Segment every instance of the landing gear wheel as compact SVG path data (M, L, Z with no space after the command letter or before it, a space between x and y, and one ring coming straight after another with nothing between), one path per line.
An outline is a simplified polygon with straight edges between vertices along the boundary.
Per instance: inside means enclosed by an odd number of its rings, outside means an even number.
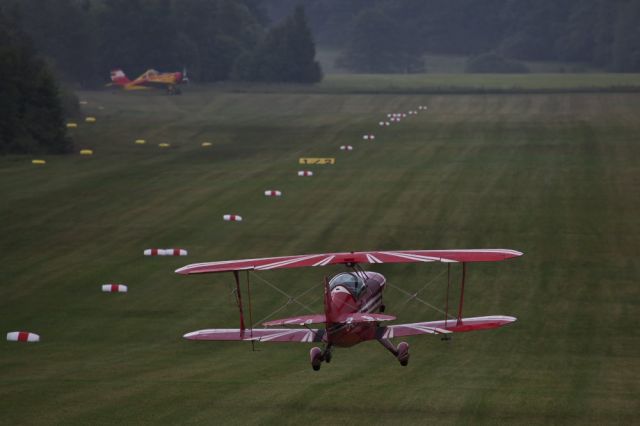
M402 342L398 344L397 351L398 352L397 357L398 360L402 366L407 366L409 361L409 344L405 342Z
M332 358L332 354L331 350L326 350L324 356L324 360L326 363L330 363Z
M312 367L314 371L318 371L320 369L322 361L322 351L321 349L317 347L313 347L310 351L309 356L310 354L310 359Z

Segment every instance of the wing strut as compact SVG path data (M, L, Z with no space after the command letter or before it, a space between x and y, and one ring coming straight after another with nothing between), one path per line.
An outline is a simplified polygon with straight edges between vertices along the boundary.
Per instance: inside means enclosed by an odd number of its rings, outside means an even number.
M239 311L240 317L240 326L241 334L244 334L244 330L246 329L244 320L243 309L240 284L239 273L237 270L234 270L233 273L235 279L236 287L236 300Z
M252 351L255 351L255 349L253 337L253 326L252 313L251 292L249 270L247 270L246 275L247 284L248 302L249 306L250 328L250 332Z
M445 313L445 328L447 325L449 314L448 315L449 300L450 278L450 268L451 264L447 262L447 288L446 292Z
M462 274L461 287L460 296L459 307L458 312L457 325L461 325L462 323L462 315L464 296L464 290L466 274L466 262L462 262Z

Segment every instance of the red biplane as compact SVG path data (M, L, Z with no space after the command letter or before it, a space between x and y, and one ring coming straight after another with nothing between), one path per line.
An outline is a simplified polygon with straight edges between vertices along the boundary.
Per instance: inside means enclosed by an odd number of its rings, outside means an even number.
M516 317L504 316L462 317L466 271L466 264L472 262L493 262L521 256L521 252L505 249L468 249L464 250L429 250L346 252L263 258L191 264L177 270L176 273L188 275L205 273L232 272L235 278L235 291L240 314L240 329L206 329L184 334L185 339L198 340L321 343L323 348L313 347L310 351L311 364L314 370L319 370L322 362L331 362L333 347L347 347L369 340L377 340L398 359L401 365L406 366L409 360L409 344L401 341L396 347L390 339L413 335L428 334L442 335L446 341L450 333L490 329L497 328L516 321ZM462 264L462 269L459 305L456 317L450 317L447 304L444 320L381 326L382 322L396 320L394 316L385 314L382 295L386 282L385 276L378 273L364 270L360 264L410 263L415 262L441 262ZM240 271L261 271L286 268L313 267L332 265L345 264L350 270L324 279L324 313L300 316L264 322L265 328L247 328L244 321L243 306L240 289ZM325 328L309 328L313 324L324 324ZM249 276L247 272L247 288L250 292ZM297 328L283 328L283 326L300 326Z

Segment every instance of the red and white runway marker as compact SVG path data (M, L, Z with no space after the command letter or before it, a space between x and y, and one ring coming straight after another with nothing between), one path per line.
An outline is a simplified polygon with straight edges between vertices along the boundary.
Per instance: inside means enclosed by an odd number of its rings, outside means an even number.
M243 220L242 216L234 214L226 214L224 215L223 216L223 220L226 221L230 221L239 222Z
M128 286L121 284L105 284L101 286L102 292L109 293L127 293L128 291Z
M340 145L340 150L347 151L351 151L353 150L353 146L349 145L342 145L341 147Z
M298 171L298 176L303 177L309 177L313 176L313 172L308 170L302 170Z
M34 333L26 331L15 331L7 333L6 338L7 341L26 342L40 342L40 336Z
M270 197L278 197L282 196L282 192L279 190L265 190L264 193L265 196Z
M150 249L144 249L144 256L187 256L189 252L185 249L177 248L171 248L163 249L154 248Z

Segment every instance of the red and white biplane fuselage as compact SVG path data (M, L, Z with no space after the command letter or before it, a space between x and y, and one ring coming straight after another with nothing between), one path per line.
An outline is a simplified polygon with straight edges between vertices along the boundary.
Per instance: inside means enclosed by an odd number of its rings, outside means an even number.
M349 347L364 341L377 340L397 358L402 365L407 365L409 358L409 346L405 341L395 346L389 339L413 335L434 334L447 335L451 333L497 328L517 320L512 316L488 316L469 318L462 317L466 263L498 261L523 255L515 250L494 249L475 250L437 250L355 252L226 261L188 265L175 272L182 274L191 274L230 271L235 275L238 306L240 310L240 329L206 329L185 334L185 338L193 340L238 340L268 342L317 342L323 344L323 348L315 347L310 350L311 365L317 371L323 361L330 362L333 347ZM382 274L363 270L359 265L363 263L435 262L462 263L462 279L457 317L450 317L447 310L444 320L382 326L382 322L396 320L394 316L384 314L383 293L387 281ZM243 307L240 291L239 271L260 270L314 266L325 266L332 264L345 264L353 271L340 273L324 281L324 313L300 316L275 320L262 323L266 328L246 328L244 324ZM301 326L305 328L270 328L275 326ZM314 324L325 324L324 329L309 328Z

